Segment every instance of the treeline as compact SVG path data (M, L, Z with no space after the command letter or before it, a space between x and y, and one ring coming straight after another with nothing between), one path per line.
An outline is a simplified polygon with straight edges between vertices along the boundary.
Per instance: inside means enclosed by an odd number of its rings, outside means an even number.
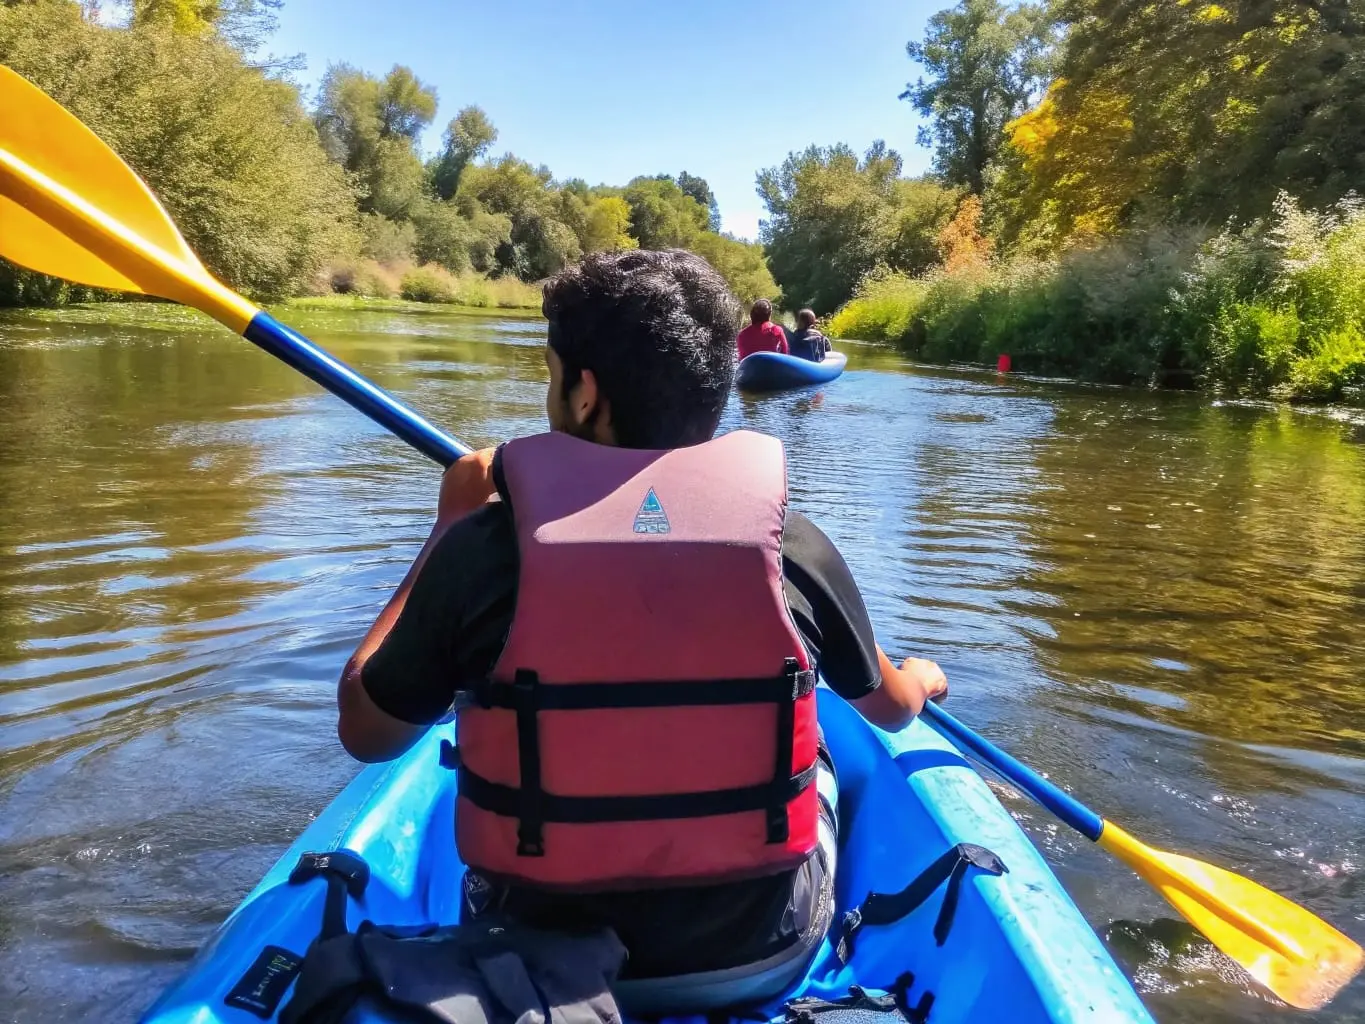
M1313 400L1359 400L1365 387L1365 223L1355 192L1365 187L1365 10L1345 0L1138 3L1133 0L1065 0L1043 5L965 0L931 19L925 38L907 46L926 74L902 93L929 121L919 140L934 149L934 171L924 182L900 179L895 156L878 146L852 171L848 151L811 150L758 177L771 214L763 235L788 303L806 300L825 313L842 306L830 328L838 333L889 339L928 359L988 361L1007 351L1021 370L1072 373L1111 381L1214 386L1231 393L1268 393ZM924 221L934 244L913 254L897 241L910 189L926 196L932 182L951 194L951 210ZM832 210L813 200L822 178L836 163L850 187ZM837 254L822 278L810 276L817 246Z
M329 67L310 110L284 72L289 62L255 61L248 56L268 37L278 0L133 0L123 6L125 24L110 27L95 20L93 6L66 0L0 0L0 60L45 89L111 144L152 187L210 271L260 301L326 291L493 304L537 302L534 291L514 286L551 275L589 251L684 246L708 258L744 300L777 292L759 246L721 234L715 199L706 180L691 174L644 176L619 187L556 180L550 170L508 154L489 159L498 132L483 110L468 105L448 122L439 152L424 157L418 141L437 116L437 94L409 69L398 65L381 77L344 65ZM50 303L91 296L88 292L0 263L0 304Z

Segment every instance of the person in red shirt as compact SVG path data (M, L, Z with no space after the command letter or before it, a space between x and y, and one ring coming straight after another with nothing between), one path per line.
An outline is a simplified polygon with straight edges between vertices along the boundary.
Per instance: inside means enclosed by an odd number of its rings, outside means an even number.
M759 299L753 305L750 312L751 324L740 332L737 337L738 358L742 359L756 352L773 352L789 354L789 348L785 332L781 326L771 322L771 303L766 299Z

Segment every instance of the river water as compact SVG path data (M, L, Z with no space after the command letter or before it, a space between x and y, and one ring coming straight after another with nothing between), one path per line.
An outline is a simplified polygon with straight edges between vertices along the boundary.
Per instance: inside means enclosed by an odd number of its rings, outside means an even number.
M114 326L101 311L0 315L0 1020L125 1022L135 1018L354 769L334 739L334 684L343 661L426 535L438 481L434 468L302 378L194 314L142 307L123 311ZM884 352L852 346L849 373L821 391L732 400L725 424L771 431L789 443L793 502L824 526L851 562L888 651L936 658L950 675L955 713L1149 842L1205 858L1264 882L1365 939L1365 650L1358 633L1365 606L1365 419L917 367ZM292 312L287 319L466 441L479 446L542 428L544 388L541 321L436 313ZM1142 883L1003 786L997 787L1162 1021L1286 1021L1292 1013L1247 990ZM1326 1011L1300 1019L1347 1022L1365 1019L1365 983L1359 980Z

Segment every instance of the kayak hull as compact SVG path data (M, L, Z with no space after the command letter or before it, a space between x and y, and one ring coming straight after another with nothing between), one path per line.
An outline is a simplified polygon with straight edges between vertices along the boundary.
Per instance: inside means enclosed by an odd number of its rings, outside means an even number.
M771 352L753 353L740 361L736 374L736 383L739 388L749 391L768 391L794 389L829 382L840 376L846 367L847 358L844 353L830 351L822 362L815 362L789 355Z
M933 993L933 1024L997 1019L1015 1022L1151 1022L1146 1009L1035 848L964 758L920 720L893 736L867 726L852 708L823 686L819 692L821 725L839 771L840 840L835 922L872 892L897 893L950 847L963 841L994 851L1009 869L1003 876L968 872L945 944L938 947L933 934L943 888L899 923L861 930L850 963L842 965L827 939L802 979L787 996L843 997L852 984L884 990L912 971L911 1004ZM440 741L453 738L453 724L438 725L404 757L388 765L368 766L305 831L198 953L185 972L142 1017L144 1024L249 1024L263 1018L224 1003L229 993L269 946L301 957L320 928L326 884L320 879L292 886L287 877L301 853L347 848L367 860L372 877L361 901L347 901L350 928L367 919L388 924L454 923L459 917L461 865L454 846L454 774L437 766ZM347 1020L379 1022L394 1019L362 1007ZM779 1000L763 1009L772 1019L782 1019Z

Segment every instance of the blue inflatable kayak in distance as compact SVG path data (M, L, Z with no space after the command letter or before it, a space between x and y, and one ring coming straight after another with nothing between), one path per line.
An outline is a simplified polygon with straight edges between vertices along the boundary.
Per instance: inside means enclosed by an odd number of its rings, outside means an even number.
M835 925L805 973L785 996L761 1008L759 1020L782 1021L782 1002L802 995L838 1000L853 984L884 991L909 978L907 997L912 1006L930 1005L929 1023L1152 1022L1141 1001L1028 838L961 754L921 720L894 735L875 730L839 697L821 686L818 693L820 723L837 767L839 832ZM291 885L289 875L302 854L346 849L366 860L371 874L361 899L347 898L347 925L353 931L364 919L398 926L457 922L463 867L454 846L455 773L440 766L441 741L454 741L454 724L441 724L396 762L366 767L314 821L202 948L187 969L142 1018L144 1024L251 1024L275 1019L286 994L273 991L274 1007L240 1008L243 980L289 974L320 930L328 882L321 877ZM847 964L837 954L840 922L871 893L899 893L960 842L987 848L1005 865L1003 875L969 868L961 878L952 915L943 914L948 884L940 884L912 913L893 923L859 930ZM373 1006L353 1010L347 1022L397 1021ZM941 945L934 934L942 916L951 918Z
M785 354L770 352L753 353L740 361L736 375L736 383L739 388L750 391L767 391L793 389L832 381L843 373L847 360L846 354L830 350L821 363Z

